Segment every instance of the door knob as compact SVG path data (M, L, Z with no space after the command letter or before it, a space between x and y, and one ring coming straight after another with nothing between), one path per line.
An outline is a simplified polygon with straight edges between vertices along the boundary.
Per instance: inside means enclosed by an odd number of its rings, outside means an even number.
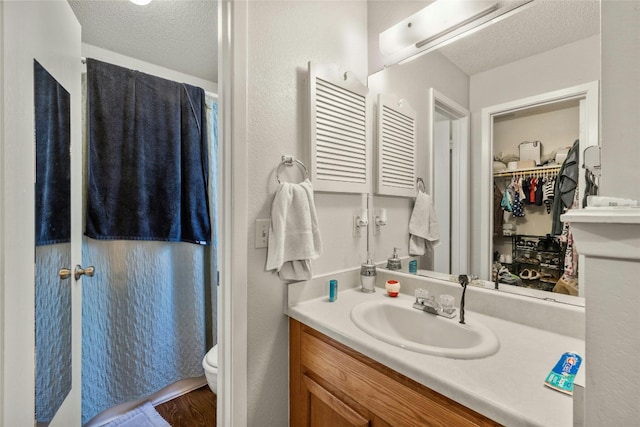
M71 275L71 270L68 268L61 268L59 271L59 278L62 280L68 279Z
M80 265L77 265L74 272L74 276L76 281L79 280L82 275L85 275L89 277L93 277L94 275L95 270L94 266L90 266L83 269Z

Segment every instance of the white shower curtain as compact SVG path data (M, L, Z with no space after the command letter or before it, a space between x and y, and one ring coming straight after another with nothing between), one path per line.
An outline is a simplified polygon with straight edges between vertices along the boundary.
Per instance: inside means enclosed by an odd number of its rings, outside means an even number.
M83 423L102 411L118 404L143 398L181 379L203 375L201 362L205 353L206 279L210 265L206 247L185 243L123 241L98 241L85 238L82 258L91 262L96 268L96 276L83 282L82 391Z

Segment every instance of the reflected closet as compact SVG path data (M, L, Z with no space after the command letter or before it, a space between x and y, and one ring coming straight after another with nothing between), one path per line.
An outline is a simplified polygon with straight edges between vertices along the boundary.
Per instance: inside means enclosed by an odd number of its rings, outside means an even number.
M574 289L565 289L564 279L558 283L565 270L567 239L561 234L562 224L554 225L554 201L557 177L567 156L575 142L580 139L580 99L571 99L524 109L493 117L493 183L494 187L493 279L504 283L541 290L577 294L577 280ZM577 267L574 274L577 279Z

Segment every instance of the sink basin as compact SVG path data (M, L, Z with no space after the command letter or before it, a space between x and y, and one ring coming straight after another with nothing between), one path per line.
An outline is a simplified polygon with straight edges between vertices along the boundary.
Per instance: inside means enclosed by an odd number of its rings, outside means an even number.
M474 319L468 320L466 324L460 324L457 315L454 319L449 319L424 312L410 307L413 301L409 298L395 299L387 298L383 300L370 301L358 304L351 310L351 319L358 327L371 336L388 343L408 350L437 356L461 359L469 359L485 357L493 354L499 349L499 341L491 330Z

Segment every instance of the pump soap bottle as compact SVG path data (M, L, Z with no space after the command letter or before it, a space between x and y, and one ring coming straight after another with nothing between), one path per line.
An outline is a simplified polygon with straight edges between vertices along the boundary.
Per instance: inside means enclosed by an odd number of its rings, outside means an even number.
M360 277L361 287L361 291L365 293L371 293L375 292L376 266L369 257L365 263L361 264Z
M387 260L387 264L386 268L390 270L400 270L402 267L401 261L398 256L397 252L400 248L394 248L393 256Z

